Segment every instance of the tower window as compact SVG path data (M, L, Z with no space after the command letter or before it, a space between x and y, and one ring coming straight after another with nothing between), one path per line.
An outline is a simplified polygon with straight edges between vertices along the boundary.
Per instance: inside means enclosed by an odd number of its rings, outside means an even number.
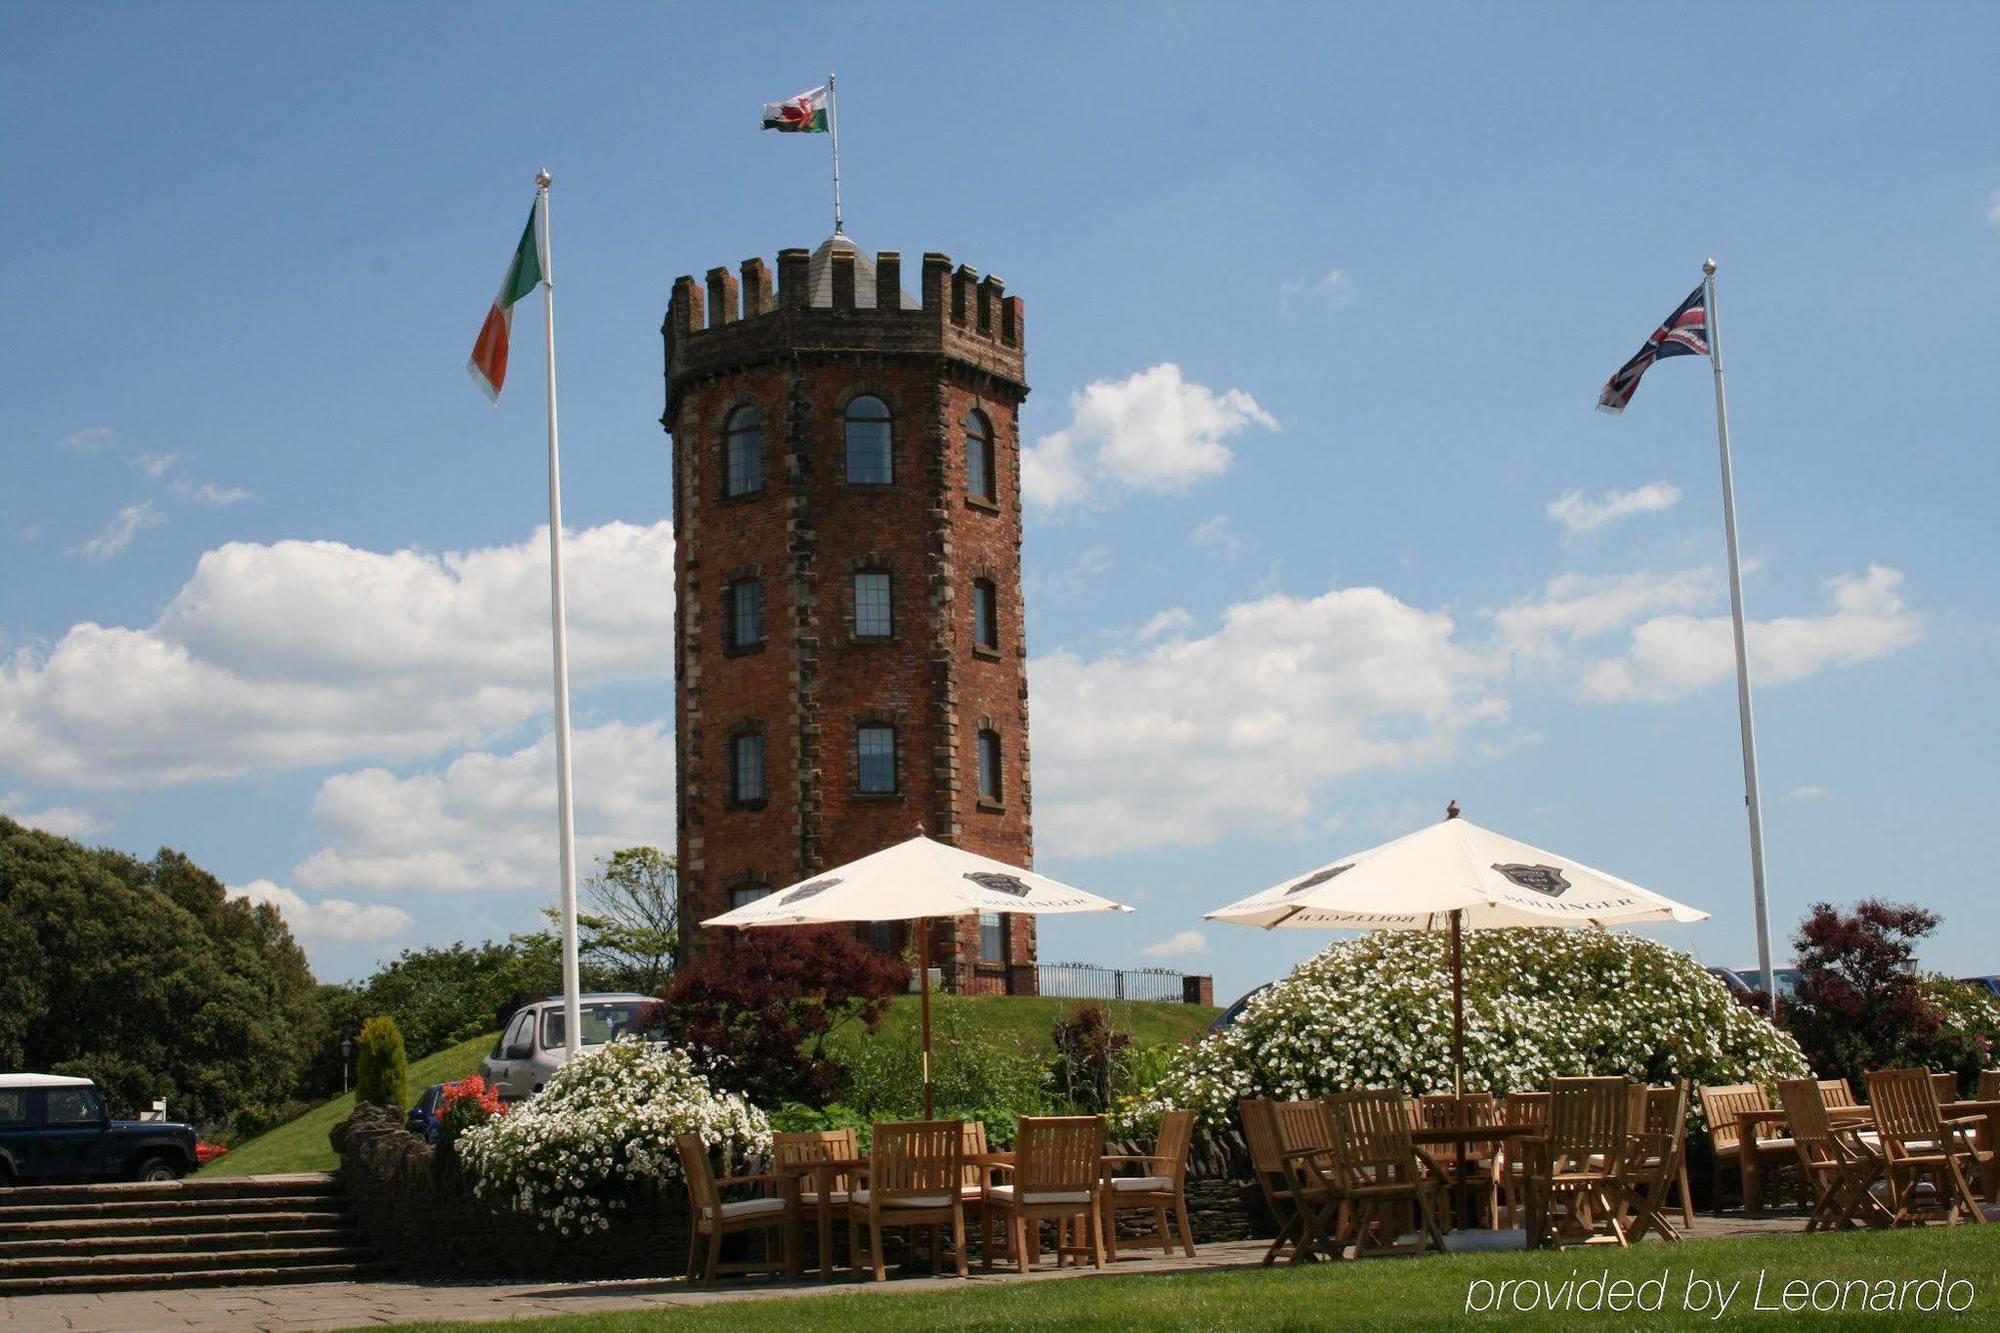
M1005 916L998 913L982 913L979 918L979 954L982 961L999 962L1004 960Z
M759 646L764 642L764 618L761 580L743 580L730 585L725 592L724 617L727 649L739 651Z
M731 413L726 423L724 448L725 496L733 497L760 493L764 488L761 413L753 406L744 406Z
M893 481L891 420L887 404L874 396L860 396L847 406L845 417L846 479L853 484L887 485Z
M1002 756L1000 736L991 730L982 730L978 736L979 795L981 799L998 803L1002 798Z
M761 734L749 733L733 737L731 744L731 799L740 804L762 802L766 795L765 772L765 741Z
M862 793L895 793L897 789L896 731L891 725L866 725L858 728L857 739L858 788Z
M975 410L968 413L963 422L966 464L966 491L974 498L990 502L997 500L992 425L983 413Z
M894 634L891 576L885 572L864 572L853 575L854 634L858 637L887 638Z
M999 636L997 618L997 596L995 584L991 580L979 579L972 584L972 610L974 642L977 647L994 650L999 648Z
M736 886L730 890L730 905L732 909L743 906L768 896L773 891L769 886L760 884L750 884Z

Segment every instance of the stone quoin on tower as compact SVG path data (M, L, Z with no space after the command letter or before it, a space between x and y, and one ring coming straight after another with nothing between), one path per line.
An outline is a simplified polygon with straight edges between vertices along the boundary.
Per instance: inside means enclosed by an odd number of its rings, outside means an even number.
M1023 306L999 281L933 252L923 257L916 298L903 291L899 253L867 255L839 234L812 251L780 251L775 286L762 259L675 280L665 322L666 429L672 435L677 614L675 657L681 923L689 948L703 947L701 921L761 894L906 839L921 824L932 837L1017 865L1032 865L1018 409L1026 395ZM933 922L932 955L948 986L967 994L1035 992L1035 919L1011 916ZM916 943L900 921L863 928L878 947L899 951Z

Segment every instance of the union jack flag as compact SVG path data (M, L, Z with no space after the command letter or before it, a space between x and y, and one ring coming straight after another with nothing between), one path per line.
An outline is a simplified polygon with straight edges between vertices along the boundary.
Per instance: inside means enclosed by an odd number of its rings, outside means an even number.
M1600 394L1599 410L1614 414L1621 413L1632 398L1645 371L1658 359L1682 355L1709 355L1704 288L1698 286L1647 340L1638 352L1610 377Z

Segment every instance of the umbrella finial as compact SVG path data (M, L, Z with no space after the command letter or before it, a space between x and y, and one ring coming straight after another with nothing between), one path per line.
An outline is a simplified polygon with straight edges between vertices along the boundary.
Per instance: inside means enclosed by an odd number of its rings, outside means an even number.
M915 836L921 838L926 836L926 831L923 823L920 819L915 825Z
M1455 799L1452 799L1448 804L1446 811L1446 820L1459 818L1461 813L1460 808Z

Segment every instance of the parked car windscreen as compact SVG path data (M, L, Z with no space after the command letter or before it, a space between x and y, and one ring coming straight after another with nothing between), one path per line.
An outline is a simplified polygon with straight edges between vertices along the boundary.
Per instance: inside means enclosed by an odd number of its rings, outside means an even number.
M644 1017L655 1006L649 1001L584 1003L580 1009L583 1045L603 1044L623 1034L644 1035ZM552 1007L544 1014L542 1046L546 1051L566 1047L565 1015L561 1007Z

